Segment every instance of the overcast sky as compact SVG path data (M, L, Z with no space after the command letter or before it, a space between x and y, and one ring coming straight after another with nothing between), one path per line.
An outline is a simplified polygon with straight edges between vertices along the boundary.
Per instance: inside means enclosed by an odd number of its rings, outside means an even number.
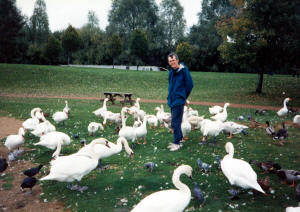
M52 32L58 30L66 29L69 24L77 28L83 27L82 26L87 23L88 10L94 10L99 20L100 28L104 30L108 23L108 13L111 8L111 0L45 0L46 4L48 17L49 21L49 25ZM197 15L200 11L201 5L202 0L178 0L184 8L184 15L187 22L187 26L189 27L197 23L198 19ZM24 14L30 17L32 16L35 0L17 0L17 6L22 12ZM158 4L163 0L155 0Z

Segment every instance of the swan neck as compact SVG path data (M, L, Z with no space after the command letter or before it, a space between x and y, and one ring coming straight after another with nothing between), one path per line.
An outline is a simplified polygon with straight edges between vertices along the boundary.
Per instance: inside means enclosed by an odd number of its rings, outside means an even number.
M53 154L52 156L55 158L58 158L61 151L62 142L60 141L58 141L56 150Z
M92 158L93 159L98 160L98 158L94 150L94 148L97 143L96 142L92 142L89 149L90 151L90 155Z
M183 172L178 172L174 171L174 173L172 177L172 181L175 187L182 192L191 194L189 187L185 184L180 181L180 177L182 173Z
M286 106L288 100L286 98L284 101L284 108L287 108L287 104Z
M121 116L122 124L122 128L126 127L126 124L124 115L124 111L122 109L121 112Z

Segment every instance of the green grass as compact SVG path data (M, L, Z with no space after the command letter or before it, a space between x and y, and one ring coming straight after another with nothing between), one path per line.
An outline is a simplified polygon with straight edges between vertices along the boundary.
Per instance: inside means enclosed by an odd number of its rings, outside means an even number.
M6 190L10 190L13 186L12 181L13 183L14 177L10 174L4 174L6 175L1 176L3 175L0 176L0 180L3 181L2 186L3 189Z
M109 169L102 172L95 170L81 180L81 184L89 186L88 190L82 193L68 190L65 183L46 181L41 183L44 189L42 199L63 201L66 208L70 208L74 211L128 211L137 203L148 194L163 189L174 188L171 179L173 171L179 164L187 164L193 167L193 181L198 182L205 195L206 202L201 208L193 199L187 208L195 207L195 211L275 211L284 211L286 206L297 205L294 189L280 183L276 175L262 174L258 167L253 167L259 178L269 175L271 179L271 187L275 190L275 194L265 195L250 195L246 192L241 195L239 200L233 201L228 198L227 190L231 188L229 182L215 164L215 154L222 158L225 154L224 146L228 139L222 134L217 137L217 147L199 145L202 136L199 131L192 131L189 135L189 139L181 150L176 152L169 152L166 147L172 140L172 135L165 129L148 129L147 140L147 145L136 145L135 156L132 161L124 151L103 161L105 165L110 165ZM247 161L251 159L276 161L284 168L299 170L299 153L300 143L298 142L300 135L299 129L289 127L289 136L284 146L280 147L272 139L265 135L264 129L248 129L248 136L237 135L230 141L235 145L235 158L242 158ZM58 131L63 131L72 137L76 132L80 135L79 139L73 139L72 144L63 148L63 154L67 155L77 151L80 147L80 139L87 138L88 142L95 138L88 137L87 127L89 122L98 120L91 112L100 107L98 100L74 100L70 99L71 115L65 127L56 125ZM13 98L1 97L0 102L0 109L21 120L28 118L32 108L37 106L50 113L64 109L64 99L47 99ZM47 175L52 151L42 147L37 147L32 144L40 140L30 135L25 135L26 146L32 151L27 151L23 158L47 165L42 168L42 176ZM242 114L254 116L256 120L263 123L267 120L277 124L279 121L274 111L269 111L263 116L255 116L252 109L239 109L228 107L228 120L236 121L236 117ZM99 132L96 137L104 137L111 141L115 142L118 137L113 126L106 126L104 132ZM206 174L198 170L196 161L198 157L213 165L212 171ZM143 168L144 163L150 161L157 162L158 166L152 173ZM156 104L141 103L141 108L153 115ZM209 117L207 106L192 106L201 114ZM192 189L194 183L185 176L180 179ZM120 111L120 105L113 106L109 104L108 109L115 112ZM125 197L129 201L125 204L120 201ZM127 124L132 124L134 120L130 117ZM78 69L67 69L72 72L81 71ZM98 73L100 71L91 69L90 72ZM246 120L241 123L248 124L250 123ZM148 74L156 76L157 72ZM64 68L56 68L63 72ZM134 72L137 76L141 73ZM158 149L155 153L154 147ZM54 125L53 120L49 119Z
M86 96L103 97L103 91L109 91L130 92L134 93L134 97L140 97L146 99L166 99L167 95L168 79L168 72L150 72L123 70L83 68L52 66L0 64L0 92L3 94L18 94L47 95L55 95ZM192 77L195 85L189 100L196 101L225 102L247 104L281 106L284 98L289 97L293 99L289 104L295 107L300 107L300 79L287 75L278 75L270 76L264 75L263 93L259 95L254 92L258 79L257 74L218 73L192 72Z

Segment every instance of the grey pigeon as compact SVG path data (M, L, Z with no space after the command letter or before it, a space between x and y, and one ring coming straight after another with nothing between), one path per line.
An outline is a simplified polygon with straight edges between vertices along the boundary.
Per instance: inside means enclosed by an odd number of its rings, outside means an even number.
M157 164L153 162L148 162L144 164L144 168L145 166L151 173L153 171L154 167L157 167Z
M230 197L228 197L232 200L234 200L239 199L238 195L240 192L240 191L233 188L229 190L228 191L229 195L230 193Z
M194 182L193 196L194 196L197 201L201 204L203 203L205 199L204 198L203 192L202 191L198 185L197 182Z
M210 165L206 163L201 161L199 157L197 160L198 167L206 172L210 169L211 169L212 165Z
M9 161L13 161L17 159L17 158L23 154L24 150L22 149L18 150L16 150L12 152L11 151L8 155L8 159Z
M219 169L221 169L221 158L220 160L219 156L217 156L215 157L217 162L218 168Z

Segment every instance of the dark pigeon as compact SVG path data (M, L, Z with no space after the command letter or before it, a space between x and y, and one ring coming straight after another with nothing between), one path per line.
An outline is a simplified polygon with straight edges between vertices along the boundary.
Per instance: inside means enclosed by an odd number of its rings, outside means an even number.
M206 172L210 169L211 169L212 165L210 165L206 163L201 161L199 157L197 160L198 167Z
M1 172L5 171L8 166L8 164L5 158L0 158L0 172Z
M30 188L31 192L33 187L36 183L37 181L38 180L34 177L26 177L23 181L21 185L21 189L22 191L26 188Z
M23 174L29 177L33 177L34 176L38 173L39 173L40 169L44 166L42 165L40 165L37 167L26 170L22 173L25 173Z
M157 164L153 162L148 162L144 164L144 168L145 166L151 173L153 171L154 167L157 167Z
M205 201L204 196L202 191L198 185L197 182L194 182L193 196L194 196L197 201L201 204Z

